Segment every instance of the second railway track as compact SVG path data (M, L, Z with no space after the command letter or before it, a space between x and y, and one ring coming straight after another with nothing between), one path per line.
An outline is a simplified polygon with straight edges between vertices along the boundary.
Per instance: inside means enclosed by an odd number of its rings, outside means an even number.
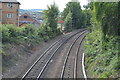
M77 65L78 61L78 55L80 48L82 42L85 36L84 34L86 33L84 32L80 34L73 42L70 46L69 50L68 51L65 59L64 62L62 70L60 77L61 79L68 78L75 78L73 79L78 78L77 75L77 73L78 69L77 71L78 67L77 69L78 63Z

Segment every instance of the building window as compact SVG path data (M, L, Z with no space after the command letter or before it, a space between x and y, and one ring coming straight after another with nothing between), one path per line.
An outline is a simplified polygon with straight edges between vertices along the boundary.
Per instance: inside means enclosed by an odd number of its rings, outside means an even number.
M19 10L20 9L16 9L17 13Z
M7 16L7 18L13 18L13 14L12 13L8 13Z
M8 2L7 7L12 8L13 8L13 3L9 3Z
M27 16L24 16L24 18L27 18Z

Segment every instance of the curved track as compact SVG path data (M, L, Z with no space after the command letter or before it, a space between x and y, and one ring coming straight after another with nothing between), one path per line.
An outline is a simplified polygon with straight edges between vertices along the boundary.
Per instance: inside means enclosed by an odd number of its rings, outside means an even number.
M77 69L78 56L79 50L82 42L85 36L84 35L85 32L82 33L74 40L69 49L66 56L62 70L60 78L62 79L65 78L77 78L77 71L78 67ZM75 42L77 44L77 40L79 44L80 45L76 45L75 46ZM77 48L77 49L74 48L78 47ZM73 53L76 52L76 54ZM82 35L82 38L80 38L81 37ZM79 41L79 37L80 39Z
M81 31L79 31L73 34L71 34L68 36L66 36L61 39L60 39L54 43L40 56L30 67L24 74L25 75L23 75L21 80L23 80L27 78L35 78L39 79L43 73L45 69L46 68L53 57L61 46L71 38L82 31L84 31L85 30L81 30Z

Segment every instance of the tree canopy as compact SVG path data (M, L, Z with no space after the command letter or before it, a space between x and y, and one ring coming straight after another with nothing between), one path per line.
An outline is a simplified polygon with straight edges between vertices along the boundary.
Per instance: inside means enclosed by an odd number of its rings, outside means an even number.
M44 21L45 25L49 26L51 29L52 27L52 29L54 33L57 29L57 24L59 11L58 8L55 3L53 4L49 6L48 5L48 10L45 10L44 13Z
M102 29L102 30L105 36L108 35L114 35L112 36L118 35L118 30L120 30L119 25L118 25L120 21L118 17L119 13L120 14L118 10L119 8L118 7L120 2L118 3L113 2L111 3L100 2L96 2L95 4L94 2L94 7L95 17L97 21L97 22L101 23L102 27L101 25Z
M72 14L71 16L72 20L72 28L74 29L78 29L82 27L83 26L82 21L82 17L83 13L82 15L82 10L79 2L68 2L66 5L66 7L63 12L62 15L63 19L66 21L65 19L68 19L66 18L70 11Z

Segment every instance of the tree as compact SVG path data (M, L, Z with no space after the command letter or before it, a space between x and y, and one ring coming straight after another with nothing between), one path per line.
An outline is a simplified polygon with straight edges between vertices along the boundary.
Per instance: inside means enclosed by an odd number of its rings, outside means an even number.
M65 20L69 12L73 13L72 14L72 17L71 15L72 19L72 27L73 29L77 29L82 27L82 12L81 7L79 2L68 2L66 5L66 7L63 12L62 15L64 20Z
M84 12L82 15L82 19L81 17L82 21L81 23L82 27L86 27L88 18L87 17L87 16Z
M90 9L86 9L84 10L83 11L83 20L82 18L83 22L83 25L88 26L92 25L91 24L90 19L91 21L92 15L91 14L91 10Z
M112 36L118 35L119 24L118 26L118 24L120 19L118 18L119 12L118 10L119 8L118 9L119 3L115 3L113 2L111 3L97 2L95 3L94 4L95 17L98 23L101 23L102 26L101 26L103 34L104 34L104 38L105 38L107 34L109 36L114 35Z
M87 5L83 5L83 6L85 9L89 9L93 10L93 2L89 2Z
M52 5L48 6L48 10L45 10L44 13L44 24L51 28L53 32L56 32L57 28L58 15L59 11L58 8L55 4L55 3Z
M71 31L72 29L72 13L70 11L65 19L64 25L65 29L65 31Z

